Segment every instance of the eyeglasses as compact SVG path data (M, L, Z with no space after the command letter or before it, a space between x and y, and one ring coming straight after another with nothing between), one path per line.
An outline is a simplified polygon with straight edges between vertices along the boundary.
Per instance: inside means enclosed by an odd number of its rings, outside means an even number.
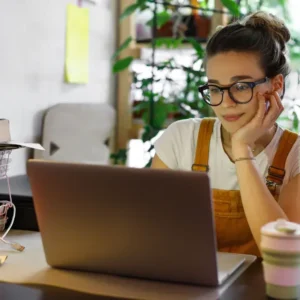
M230 97L235 103L240 104L245 104L251 101L253 96L253 90L256 85L262 84L268 81L270 79L267 77L254 82L237 82L229 86L225 87L220 87L216 85L212 84L207 84L198 88L198 89L202 96L205 102L211 106L217 106L221 104L223 100L224 91L227 90Z

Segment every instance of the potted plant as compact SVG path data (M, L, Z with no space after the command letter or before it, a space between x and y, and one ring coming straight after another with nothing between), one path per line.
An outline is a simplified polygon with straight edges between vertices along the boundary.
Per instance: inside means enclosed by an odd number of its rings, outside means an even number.
M211 108L205 104L200 97L198 91L198 87L205 83L206 78L202 65L204 55L204 51L201 45L195 37L187 37L184 33L186 30L175 35L173 29L171 34L170 23L172 19L171 1L164 1L165 5L163 11L158 12L154 7L156 0L136 0L136 2L127 8L121 16L121 19L126 17L138 10L153 9L153 15L147 24L153 26L154 38L152 41L153 51L161 47L172 49L180 47L182 43L189 43L194 50L193 62L191 66L184 66L177 63L171 59L158 63L153 61L147 62L155 71L170 70L179 70L185 73L185 79L184 86L180 89L170 93L166 96L163 89L159 92L154 92L153 87L157 81L166 80L168 84L172 84L172 78L157 78L154 71L149 78L140 78L139 74L133 73L133 87L138 88L142 91L142 97L141 101L134 101L133 114L136 117L141 117L144 122L144 127L142 138L144 142L150 142L149 152L153 151L153 146L150 141L157 135L159 131L165 128L169 120L174 120L193 117L198 117L213 116L213 112ZM241 8L243 11L252 9L248 1L221 0L223 4L232 15L232 20L236 19L240 14ZM121 60L116 60L114 67L114 72L118 72L129 67L134 57L127 57ZM208 16L209 9L203 6L198 8L203 14L198 14L202 18L195 17L196 27L200 29L202 22L206 22L202 17ZM129 45L132 40L130 36L120 47L115 53L114 58ZM197 32L198 37L206 36L208 29L204 26L205 32ZM259 1L257 8L259 8L263 5L263 1ZM278 0L278 4L284 5L284 0ZM293 117L297 119L293 121L295 125L298 119L293 113ZM294 53L300 57L300 51ZM151 163L151 159L147 165L148 167ZM195 65L200 66L195 69ZM170 37L162 37L166 35ZM122 154L127 153L123 151Z

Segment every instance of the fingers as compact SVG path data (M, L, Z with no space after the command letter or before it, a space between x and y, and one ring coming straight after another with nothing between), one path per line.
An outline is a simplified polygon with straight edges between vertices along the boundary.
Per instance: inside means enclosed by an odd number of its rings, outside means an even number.
M278 92L275 91L274 94L274 96L276 100L276 102L278 106L281 111L281 113L284 109L284 107L282 103L282 100L279 95Z
M264 125L267 127L272 126L276 121L284 109L279 96L277 92L273 92L275 93L270 94L268 98L269 98L270 106L268 111L265 117L264 121Z
M257 97L258 99L258 109L256 114L254 118L259 122L260 122L261 124L265 117L266 107L266 102L265 97L261 94L259 93Z

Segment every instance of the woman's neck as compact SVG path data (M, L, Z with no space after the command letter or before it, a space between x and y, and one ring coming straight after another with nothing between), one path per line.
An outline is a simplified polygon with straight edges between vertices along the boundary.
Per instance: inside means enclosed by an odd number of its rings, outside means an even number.
M276 132L277 128L277 124L275 123L269 131L265 134L258 140L255 143L254 147L252 147L252 151L255 152L259 151L259 152L266 148L273 138ZM231 134L225 130L225 129L221 124L221 135L223 147L229 149L227 148L231 149L232 147L231 138L232 140L232 134Z

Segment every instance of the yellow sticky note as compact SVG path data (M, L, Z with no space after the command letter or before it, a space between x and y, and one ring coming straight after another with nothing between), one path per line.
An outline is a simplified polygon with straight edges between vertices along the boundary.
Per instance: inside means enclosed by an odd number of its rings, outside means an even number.
M88 82L89 74L89 10L85 8L81 8L75 5L69 4L67 7L66 41L65 68L65 81L69 83L75 83L80 84Z

